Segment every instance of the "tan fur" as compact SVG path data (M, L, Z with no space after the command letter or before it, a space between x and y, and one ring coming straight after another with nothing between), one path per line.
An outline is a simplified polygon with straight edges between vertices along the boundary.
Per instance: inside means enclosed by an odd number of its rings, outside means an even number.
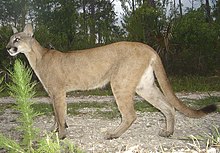
M117 138L126 131L135 120L136 116L133 99L134 94L137 93L162 112L166 118L166 127L160 133L161 136L170 136L174 131L174 122L175 108L181 112L191 117L200 117L206 114L206 111L200 110L194 110L189 108L179 101L173 92L168 80L160 59L156 52L150 47L144 44L135 42L120 42L96 48L78 51L62 53L60 51L43 48L33 37L33 31L32 26L29 24L25 27L23 32L17 33L16 29L13 29L15 33L11 38L7 46L8 52L13 56L19 53L24 53L34 71L45 88L52 100L55 116L55 120L58 125L59 137L63 139L66 135L65 122L67 107L65 100L66 92L74 90L87 90L101 87L110 82L111 87L117 104L122 116L122 121L118 128L106 135L107 139ZM156 86L154 78L154 72L160 85L161 90Z

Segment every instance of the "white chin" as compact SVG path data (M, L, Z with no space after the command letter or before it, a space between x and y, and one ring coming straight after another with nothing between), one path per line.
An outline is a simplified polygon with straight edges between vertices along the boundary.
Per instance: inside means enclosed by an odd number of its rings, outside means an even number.
M19 52L10 52L8 53L12 56L16 56Z

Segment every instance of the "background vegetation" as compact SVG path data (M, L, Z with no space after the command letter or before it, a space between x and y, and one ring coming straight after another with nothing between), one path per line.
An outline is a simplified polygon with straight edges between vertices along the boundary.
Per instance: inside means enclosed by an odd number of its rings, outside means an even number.
M92 0L94 1L86 0L21 0L17 1L5 0L0 0L0 76L7 78L5 69L10 67L13 64L14 58L10 57L5 49L7 43L12 32L10 26L12 25L21 30L27 22L33 23L35 30L35 37L43 46L47 47L51 45L57 49L63 51L89 48L123 40L143 42L153 47L160 55L165 65L167 72L173 75L191 75L214 76L219 75L220 71L220 1L216 0L189 0L192 6L184 6L181 0ZM117 14L115 7L116 2L120 4L122 8L121 14ZM25 59L21 54L20 57Z

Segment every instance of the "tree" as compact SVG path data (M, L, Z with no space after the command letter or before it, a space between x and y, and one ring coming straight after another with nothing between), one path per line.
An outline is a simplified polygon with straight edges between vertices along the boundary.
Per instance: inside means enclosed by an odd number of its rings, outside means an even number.
M215 22L219 24L220 24L220 1L218 0L214 9L213 14L214 18L216 19Z
M19 27L23 26L27 18L27 12L29 12L28 2L27 0L13 1L5 0L1 0L0 3L0 7L1 7L0 11L1 15L0 20L1 25L13 24L15 27Z
M163 9L159 6L154 7L154 6L149 5L149 3L143 3L143 5L138 8L136 8L135 12L129 13L131 14L127 13L129 15L124 16L124 23L123 25L126 30L128 33L128 40L143 42L148 44L156 49L161 47L161 38L163 43L164 43L164 34L167 29L169 25L169 22L166 22L166 17L163 13Z
M12 33L11 27L5 26L0 26L0 43L1 41L0 46L0 78L3 77L4 77L4 81L7 81L8 79L7 70L8 72L8 70L12 65L13 58L8 54L5 47L8 42L7 42L9 38L9 37Z
M175 21L173 33L173 38L172 43L176 45L176 52L173 56L173 63L175 63L173 71L177 72L180 74L188 73L189 74L196 74L205 75L215 71L217 65L219 65L219 59L220 55L218 50L220 49L218 44L219 30L219 25L212 23L206 23L206 16L202 7L197 10L193 10L187 13L183 16L181 20Z
M77 12L78 5L78 1L74 0L55 0L47 1L37 0L35 1L34 2L34 6L36 19L35 21L37 25L37 28L42 29L43 27L46 28L42 31L49 31L46 33L50 33L50 36L54 35L54 37L49 38L52 39L47 41L53 42L55 48L62 50L67 50L74 49L74 44L77 39L76 40L76 35L78 24L78 10Z
M108 1L104 0L86 1L84 0L80 2L83 3L82 8L83 12L80 17L81 17L81 20L80 25L86 30L81 30L85 33L81 33L84 35L88 35L89 41L90 46L94 46L96 43L100 44L104 44L109 43L114 41L114 39L118 39L114 36L119 33L120 29L116 24L117 21L116 14L114 11L114 8L113 1L107 0Z

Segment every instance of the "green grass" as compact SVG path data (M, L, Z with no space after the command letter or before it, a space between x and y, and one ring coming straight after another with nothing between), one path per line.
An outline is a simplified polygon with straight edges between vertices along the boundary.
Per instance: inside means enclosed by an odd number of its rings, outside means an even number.
M99 96L104 96L113 95L111 90L110 85L105 86L107 87L92 90L80 91L72 91L67 93L67 95L72 96L78 97L83 95L84 96L94 95ZM44 89L41 83L39 83L36 85L37 95L35 96L48 96L48 95ZM1 93L0 96L1 98Z
M72 103L68 104L68 114L71 115L75 115L73 116L80 115L78 116L88 115L94 117L100 117L104 118L111 119L115 118L120 117L120 113L118 110L116 103L112 102L101 103L99 102L83 102L79 103ZM43 103L34 103L32 106L34 112L38 112L40 114L49 115L53 115L53 109L51 104ZM137 111L144 112L152 112L159 111L147 102L136 102L135 104L135 108ZM14 104L1 104L0 107L0 113L3 113L5 109L11 109L16 105ZM81 111L84 109L89 109L93 111Z
M33 106L32 107L34 111L39 113L40 114L49 115L53 115L53 109L51 104L43 103L35 103L31 105Z
M76 115L82 116L87 115L93 117L98 117L110 119L120 117L120 114L117 107L116 103L112 102L101 103L99 102L82 102L80 103L69 103L68 106L68 114L71 115L78 116ZM185 103L191 107L198 109L211 104L216 104L217 106L220 101L220 97L211 97L211 96L204 99L194 100L190 100L183 102ZM35 112L46 115L53 115L53 109L51 104L43 103L34 103L32 106ZM150 104L144 101L139 101L135 103L135 110L141 112L141 113L146 112L157 112L158 110ZM2 114L3 113L5 109L9 109L14 107L16 105L14 104L0 104L0 114ZM84 109L89 109L86 111L81 111ZM220 108L219 107L218 112L220 112Z
M110 87L106 87L104 88L91 90L85 91L73 91L68 93L68 95L73 96L77 96L75 97L79 96L83 96L81 95L86 96L92 95L97 96L106 96L113 95Z
M120 116L120 114L115 103L111 102L113 103L106 102L108 103L90 102L82 102L80 103L72 103L68 104L68 114L71 115L75 115L73 116L80 115L78 116L88 115L94 117L101 117L111 119ZM51 104L41 103L43 104L33 104L32 106L35 112L46 115L53 115L53 109ZM87 109L86 108L91 110L89 111L82 111L83 109ZM108 111L103 111L105 109ZM92 110L94 111L91 111Z
M120 113L117 107L116 103L112 102L101 103L99 102L83 102L79 103L72 103L68 104L68 114L71 115L75 115L73 116L80 115L78 116L88 115L92 117L99 117L104 118L111 119L115 118L120 117ZM147 102L138 102L136 103L135 104L135 108L137 111L144 112L152 112L159 111ZM38 104L34 104L33 106L35 111L40 113L49 115L53 113L52 106L49 104L42 104L44 105ZM81 111L84 109L89 109L86 111Z
M4 111L7 109L11 109L16 105L14 104L0 104L0 115L4 114Z
M81 115L79 116L88 115L94 117L99 117L106 118L110 119L119 117L120 115L116 103L112 102L101 103L99 102L83 102L79 103L72 103L68 104L68 114L73 115ZM204 99L194 100L190 100L186 102L185 103L191 107L196 108L198 109L211 104L216 104L217 106L220 101L220 97L208 97ZM150 104L148 102L142 101L140 101L135 103L135 110L141 112L141 113L146 112L157 112L158 110ZM35 111L46 114L52 114L52 112L53 110L51 105L49 104L34 104L33 106ZM85 108L92 109L92 111L82 111L83 109L87 109ZM220 112L220 109L218 109L218 112Z
M217 97L211 96L203 99L195 100L191 101L190 99L190 102L186 102L186 104L188 104L193 107L196 108L201 108L208 105L214 104L219 105L220 103L220 97ZM217 111L220 112L220 108L218 107Z
M141 102L143 101L138 101L140 102L136 102L135 105L135 110L136 110L143 113L144 112L156 112L159 110L157 109L147 102L145 101Z
M213 91L220 91L220 77L217 76L213 77L209 77L191 76L187 76L183 77L171 77L170 80L172 86L175 92L179 92L183 91L188 92L194 92L198 91L202 92Z

